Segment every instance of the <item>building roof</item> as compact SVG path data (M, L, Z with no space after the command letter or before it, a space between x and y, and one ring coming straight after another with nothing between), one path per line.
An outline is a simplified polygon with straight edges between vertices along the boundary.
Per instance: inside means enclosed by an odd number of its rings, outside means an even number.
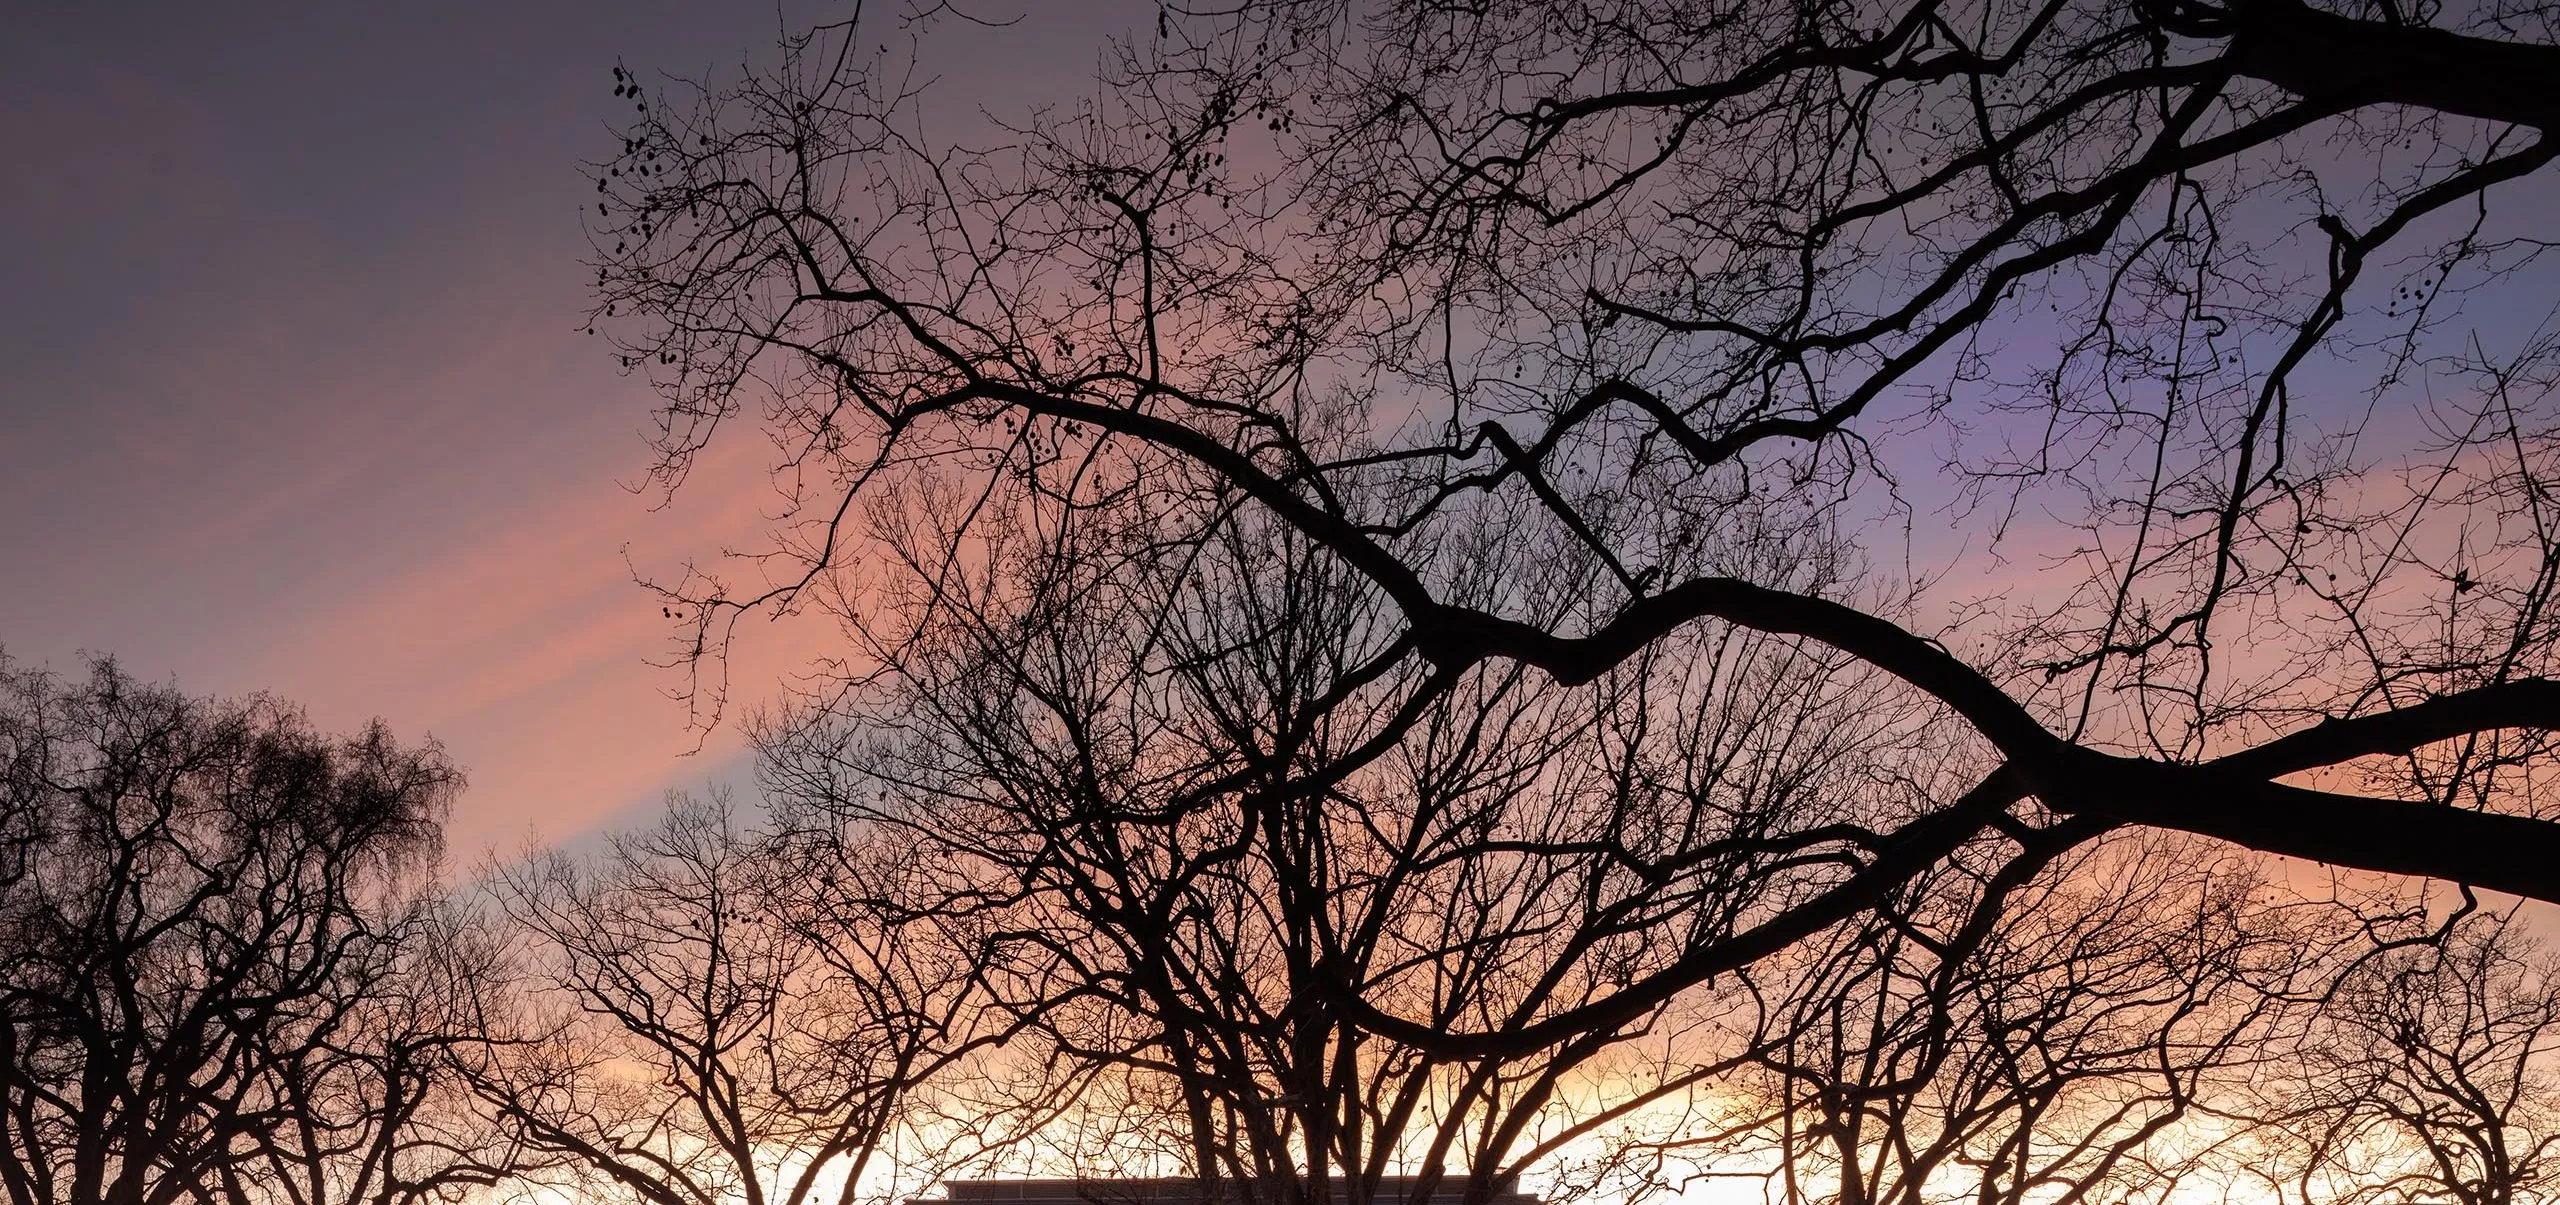
M1141 1178L1042 1178L955 1180L942 1182L946 1201L959 1205L1223 1205L1242 1199L1232 1182L1223 1182L1216 1202L1210 1201L1200 1180L1187 1177L1149 1177ZM1454 1173L1443 1176L1428 1197L1417 1195L1419 1177L1380 1177L1373 1199L1374 1205L1457 1205L1463 1198L1467 1177ZM1507 1178L1484 1205L1540 1205L1536 1197L1520 1192ZM1344 1186L1336 1182L1332 1196L1337 1201L1346 1200Z

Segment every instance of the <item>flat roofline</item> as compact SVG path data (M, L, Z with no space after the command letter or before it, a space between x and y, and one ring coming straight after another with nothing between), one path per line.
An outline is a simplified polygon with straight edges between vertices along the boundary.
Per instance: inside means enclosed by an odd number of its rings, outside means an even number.
M942 1181L942 1197L917 1197L912 1205L939 1205L946 1202L1029 1202L1041 1205L1213 1205L1202 1192L1204 1181L1194 1177L1025 1177ZM1449 1205L1462 1199L1468 1181L1466 1175L1445 1174L1426 1198L1412 1193L1420 1176L1381 1176L1375 1186L1374 1200L1419 1205ZM1517 1191L1515 1176L1498 1180L1488 1205L1540 1205L1536 1197ZM1218 1195L1222 1202L1238 1199L1234 1181L1221 1180ZM1343 1185L1336 1180L1331 1195L1337 1200L1344 1200Z

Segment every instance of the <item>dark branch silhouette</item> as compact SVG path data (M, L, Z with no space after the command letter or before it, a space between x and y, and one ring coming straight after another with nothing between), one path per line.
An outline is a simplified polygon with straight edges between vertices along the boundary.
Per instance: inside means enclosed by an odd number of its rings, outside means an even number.
M2232 3L1496 6L1274 0L1164 21L1118 49L1092 101L941 142L896 54L856 22L810 30L739 81L651 90L616 72L643 110L597 175L598 319L663 392L660 479L668 488L744 406L761 412L797 507L740 589L716 565L662 586L695 670L716 666L742 615L823 604L848 620L852 665L893 663L995 588L1015 615L1068 606L1119 533L1202 552L1247 515L1299 549L1301 573L1353 574L1378 608L1342 689L1392 681L1415 715L1525 668L1586 692L1736 628L1828 647L1957 733L1967 782L1822 854L1831 876L1609 993L1488 1028L1342 992L1364 1028L1448 1057L1512 1057L1617 1030L1690 989L1880 906L1960 850L2068 819L2080 840L2133 824L2334 864L2560 901L2560 828L2541 801L2560 552L2551 505L2554 326L2491 321L2500 306L2543 312L2555 44L2545 8ZM1844 716L1843 739L1876 748L1900 730ZM992 559L1020 566L1005 582L965 583ZM1375 726L1354 764L1406 738Z
M520 1167L517 1147L462 1094L457 1055L482 1039L466 1005L476 979L469 934L439 900L433 874L443 812L461 779L435 746L402 747L379 725L347 738L315 733L295 709L266 698L223 704L133 680L104 660L74 682L0 661L0 822L8 837L0 874L0 1181L11 1205L415 1205L503 1182Z

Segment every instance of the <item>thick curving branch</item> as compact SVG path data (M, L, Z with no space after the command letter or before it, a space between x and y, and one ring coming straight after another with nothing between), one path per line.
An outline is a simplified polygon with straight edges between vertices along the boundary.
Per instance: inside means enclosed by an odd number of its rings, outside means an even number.
M2206 18L2207 28L2226 23L2231 37L2223 61L2237 73L2279 86L2317 105L2341 109L2390 103L2553 131L2560 123L2560 46L2475 37L2429 27L2350 18L2318 10L2298 0L2235 0L2223 18Z

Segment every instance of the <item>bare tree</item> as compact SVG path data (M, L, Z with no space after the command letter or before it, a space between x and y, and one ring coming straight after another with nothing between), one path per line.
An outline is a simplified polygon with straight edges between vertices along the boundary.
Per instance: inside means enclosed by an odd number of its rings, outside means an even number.
M1108 532L1074 525L1070 505L1027 484L990 491L980 532L1003 531L920 593L867 617L898 635L864 648L880 671L760 729L766 787L796 811L906 838L927 873L916 907L981 918L992 997L1064 1073L1047 1099L1100 1090L1134 1122L1064 1153L1101 1171L1175 1171L1223 1182L1245 1199L1370 1201L1401 1174L1487 1196L1524 1173L1570 1163L1574 1185L1624 1194L1663 1186L1629 1153L1740 1142L1761 1115L1729 1113L1719 1094L1788 1036L1789 1003L1734 983L1666 995L1615 1027L1478 1054L1436 1048L1445 1030L1517 1035L1738 941L1768 941L1758 924L1898 856L1893 833L1977 767L1932 737L1925 701L1818 643L1704 624L1578 688L1509 665L1442 671L1407 658L1392 606L1368 582L1289 529L1237 514L1205 533L1130 521ZM1936 876L1913 899L1959 916L2031 878L2089 822L2015 830L2037 853L2014 859L2003 841L1957 844L2002 877ZM966 499L924 499L878 514L881 546L924 567ZM1552 568L1551 551L1504 544L1490 531L1470 551L1488 591Z
M2298 1054L2275 1080L2288 1094L2267 1120L2290 1140L2280 1156L2261 1169L2265 1191L2280 1202L2453 1202L2462 1205L2506 1205L2545 1197L2560 1153L2560 990L2548 956L2517 914L2475 912L2456 918L2439 941L2396 948L2362 961L2340 985Z
M697 668L712 668L738 616L761 608L835 604L884 649L988 547L1029 538L1054 551L1122 525L1199 543L1247 512L1374 592L1371 679L1414 682L1412 703L1521 666L1570 689L1694 647L1710 623L1819 643L1890 682L1966 738L1949 761L1980 772L1886 830L1767 829L1805 847L1790 901L1622 986L1524 1024L1485 1029L1352 998L1361 1027L1455 1057L1513 1056L1620 1029L1692 988L1878 905L1963 847L1990 841L2023 858L2054 816L2184 831L2307 859L2560 900L2560 831L2536 796L2553 712L2549 397L2559 340L2550 313L2542 240L2559 56L2547 7L2189 2L1448 5L1279 0L1163 19L1122 48L1095 101L1030 117L972 149L936 144L885 40L854 22L812 30L735 84L650 91L617 68L616 94L647 97L598 179L599 319L663 391L660 480L670 487L742 406L761 409L798 506L750 587L712 567L665 588ZM935 493L955 500L895 548L876 519ZM1521 546L1553 554L1525 578L1482 568ZM1890 745L1898 728L1847 719L1848 739ZM1057 503L1035 531L1015 511L1025 492ZM2014 589L1963 586L1998 569Z
M0 807L10 838L0 897L0 1180L12 1205L170 1205L183 1200L243 1205L393 1205L450 1199L508 1174L512 1147L456 1098L451 1050L475 1037L448 1006L454 975L432 876L442 813L461 778L435 746L401 747L380 725L344 739L315 733L293 708L266 698L222 704L135 681L101 659L77 682L0 662Z
M519 990L507 1003L508 1029L472 1071L479 1091L584 1188L654 1205L847 1205L884 1191L876 1176L927 1177L943 1162L926 1137L968 1148L970 1134L919 1135L912 1106L936 1073L990 1038L976 1018L965 951L929 941L926 926L900 924L861 887L895 871L834 842L818 852L751 833L725 794L675 800L657 824L612 836L592 858L552 852L500 870L493 887L519 931Z
M267 1050L266 1086L278 1125L257 1135L248 1156L223 1164L214 1200L224 1205L387 1205L474 1200L540 1169L545 1161L473 1095L463 1069L484 1048L491 1034L477 1005L487 994L495 940L478 918L439 898L393 960L369 967L363 999L327 1041Z
M2193 839L2130 832L2077 848L2031 877L2014 877L2007 907L1892 915L1807 951L1786 998L1813 1016L1798 1038L1766 1060L1759 1090L1777 1101L1757 1160L1777 1201L1847 1203L2162 1201L2219 1191L2275 1171L2273 1160L2245 1163L2232 1150L2256 1130L2241 1114L2261 1080L2293 1068L2286 1055L2316 1016L2319 990L2370 946L2362 916L2346 906L2312 906L2264 879L2246 857L2213 854Z

